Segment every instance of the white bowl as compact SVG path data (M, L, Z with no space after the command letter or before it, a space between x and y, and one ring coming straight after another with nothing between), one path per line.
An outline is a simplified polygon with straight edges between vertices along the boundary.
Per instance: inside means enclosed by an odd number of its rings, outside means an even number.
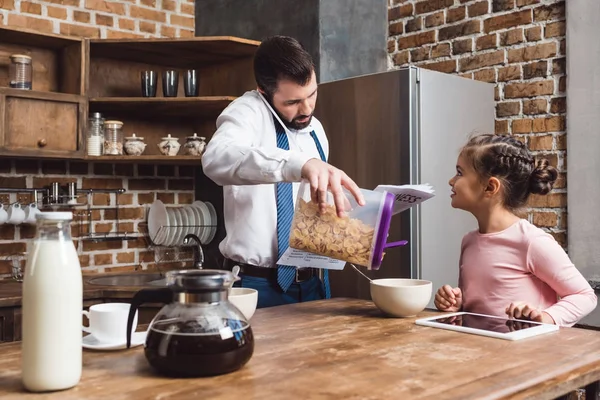
M248 288L244 288L232 287L229 292L229 301L240 310L247 320L250 320L256 310L258 298L258 291L254 289Z
M395 317L412 317L424 310L431 298L432 292L432 281L413 279L375 279L370 284L370 289L371 297L377 307L385 313Z

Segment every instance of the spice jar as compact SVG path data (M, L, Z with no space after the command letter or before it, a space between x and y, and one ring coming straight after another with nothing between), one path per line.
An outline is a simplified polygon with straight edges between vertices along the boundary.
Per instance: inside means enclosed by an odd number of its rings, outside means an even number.
M183 147L184 147L184 154L194 156L201 156L203 152L206 145L205 137L199 137L195 132L193 136L186 137L186 142Z
M88 121L87 142L87 156L100 156L103 154L104 132L104 119L101 114L96 112L92 114Z
M123 122L114 120L105 121L104 148L104 155L123 155L123 135L122 130Z
M124 150L128 155L137 156L141 155L145 151L146 144L143 137L137 137L134 132L131 137L125 137Z
M9 67L9 86L12 88L28 90L32 90L32 60L30 56L18 54L15 54L10 56L11 63Z

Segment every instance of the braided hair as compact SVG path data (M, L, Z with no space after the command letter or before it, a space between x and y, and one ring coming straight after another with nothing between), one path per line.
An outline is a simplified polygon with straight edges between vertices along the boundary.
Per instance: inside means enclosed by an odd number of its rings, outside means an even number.
M510 210L517 210L526 204L528 198L531 193L544 195L550 192L558 176L557 170L549 164L547 159L536 159L522 142L508 135L485 134L472 137L462 149L461 154L467 159L471 161L475 171L479 174L482 179L497 178L502 182L504 189L503 205Z

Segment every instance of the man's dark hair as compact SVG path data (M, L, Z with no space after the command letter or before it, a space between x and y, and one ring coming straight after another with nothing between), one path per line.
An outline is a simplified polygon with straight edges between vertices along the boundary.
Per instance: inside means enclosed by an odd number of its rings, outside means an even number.
M285 36L273 36L264 40L259 46L255 54L254 61L254 72L256 81L259 88L271 99L277 88L279 79L286 79L304 87L310 81L314 68L314 64L311 56L297 40L291 37Z

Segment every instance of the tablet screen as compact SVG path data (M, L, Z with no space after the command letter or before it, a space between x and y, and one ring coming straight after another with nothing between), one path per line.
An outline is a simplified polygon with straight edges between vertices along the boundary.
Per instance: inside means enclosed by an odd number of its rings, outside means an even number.
M436 318L431 320L438 323L461 326L500 333L507 333L539 326L539 324L527 322L528 321L515 320L503 318L469 314L462 314L452 316Z

